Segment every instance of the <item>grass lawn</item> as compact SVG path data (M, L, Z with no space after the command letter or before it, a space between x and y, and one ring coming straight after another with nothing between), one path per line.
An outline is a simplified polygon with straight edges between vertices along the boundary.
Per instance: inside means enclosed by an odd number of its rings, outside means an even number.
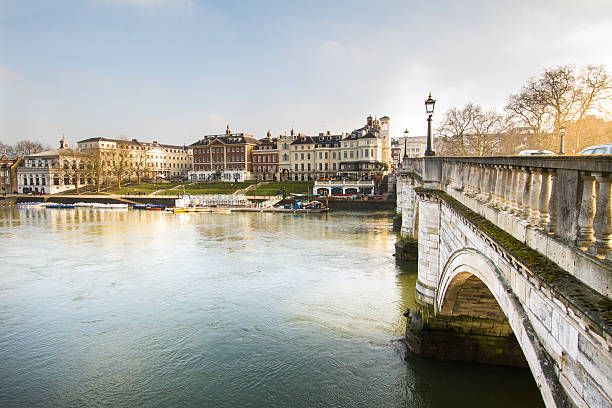
M125 195L130 194L150 194L156 191L161 190L165 190L170 189L179 185L178 183L142 183L140 184L133 184L117 189L110 190L109 192L113 194ZM178 193L174 190L172 190L172 194L176 195Z
M257 189L257 196L270 196L277 195L278 191L284 188L287 194L306 194L313 191L312 190L315 182L299 181L297 182L271 182L268 184L264 185ZM251 196L255 196L255 190L253 189L247 192L247 195Z

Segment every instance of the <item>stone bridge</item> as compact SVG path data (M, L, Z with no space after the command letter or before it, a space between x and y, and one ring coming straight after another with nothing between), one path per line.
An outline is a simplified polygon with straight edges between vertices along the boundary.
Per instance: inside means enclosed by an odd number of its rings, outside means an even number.
M414 243L401 248L413 248L418 256L417 306L407 312L406 341L412 351L425 357L530 367L547 407L612 407L612 257L611 253L612 219L611 190L612 160L604 157L515 157L459 158L428 157L416 159L405 159L397 172L397 207L402 219L402 240Z

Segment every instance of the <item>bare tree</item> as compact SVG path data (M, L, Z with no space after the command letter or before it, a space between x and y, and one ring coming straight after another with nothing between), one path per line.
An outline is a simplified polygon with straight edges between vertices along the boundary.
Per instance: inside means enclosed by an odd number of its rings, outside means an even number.
M519 93L511 95L505 108L509 115L515 119L517 123L529 128L533 135L532 143L538 148L548 147L546 134L551 130L549 127L549 115L546 102L542 94L539 90L535 80L529 80L523 87Z
M79 186L82 182L85 177L86 173L86 166L85 162L84 157L79 156L77 157L64 158L62 161L62 167L61 165L64 180L68 180L75 188L77 195L79 192Z
M12 158L14 155L14 148L11 146L7 144L0 142L0 157L8 158Z
M109 171L112 176L114 176L117 182L117 188L121 188L121 182L125 176L129 175L131 168L131 155L129 150L124 148L118 145L117 148L105 152L106 158L105 158L108 164Z
M481 107L469 102L463 109L451 108L446 112L444 120L438 129L439 137L438 149L442 155L457 156L488 156L501 153L501 142L507 129L506 121L502 115L494 111L483 111Z
M106 159L106 155L98 149L92 149L86 153L85 159L86 163L86 169L87 177L91 179L92 184L96 186L96 191L100 192L105 177L108 171L108 164Z
M587 113L599 108L609 99L609 93L612 86L610 76L603 66L590 65L577 72L575 66L567 65L551 69L546 69L539 77L529 79L519 92L509 97L506 109L521 125L529 127L534 134L533 147L542 148L549 148L555 145L561 127L570 121L581 121ZM580 143L580 127L578 127L576 136L576 148ZM551 133L556 137L550 138Z
M38 142L34 141L27 140L23 140L16 143L14 147L14 154L19 157L23 157L44 151L42 144Z
M576 116L575 143L575 148L577 151L580 147L583 125L583 120L588 112L594 109L605 109L604 102L610 102L612 86L612 79L603 65L587 65L581 72L578 78L579 92L579 102L578 111Z
M148 166L148 157L146 148L141 145L132 158L132 169L137 178L137 184L140 184L143 177L145 177L149 170L147 166Z

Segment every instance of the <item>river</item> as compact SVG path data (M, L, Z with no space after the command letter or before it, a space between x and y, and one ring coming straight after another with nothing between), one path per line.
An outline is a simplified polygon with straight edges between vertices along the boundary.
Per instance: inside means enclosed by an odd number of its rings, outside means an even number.
M121 407L508 407L541 407L543 403L529 370L424 360L404 354L400 340L404 327L403 312L414 303L416 264L396 264L393 254L392 212L335 212L320 215L247 213L221 214L173 214L149 211L76 209L70 210L0 208L0 407L110 406Z

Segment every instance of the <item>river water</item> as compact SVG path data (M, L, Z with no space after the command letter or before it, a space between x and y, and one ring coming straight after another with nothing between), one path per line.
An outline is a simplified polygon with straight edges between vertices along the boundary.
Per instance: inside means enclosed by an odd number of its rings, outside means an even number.
M528 370L432 361L409 356L405 359L400 341L405 321L401 314L414 303L415 264L397 265L392 255L395 240L389 212L335 212L319 215L245 213L237 214L172 214L148 211L19 209L0 209L0 406L242 407L543 407L539 392Z

